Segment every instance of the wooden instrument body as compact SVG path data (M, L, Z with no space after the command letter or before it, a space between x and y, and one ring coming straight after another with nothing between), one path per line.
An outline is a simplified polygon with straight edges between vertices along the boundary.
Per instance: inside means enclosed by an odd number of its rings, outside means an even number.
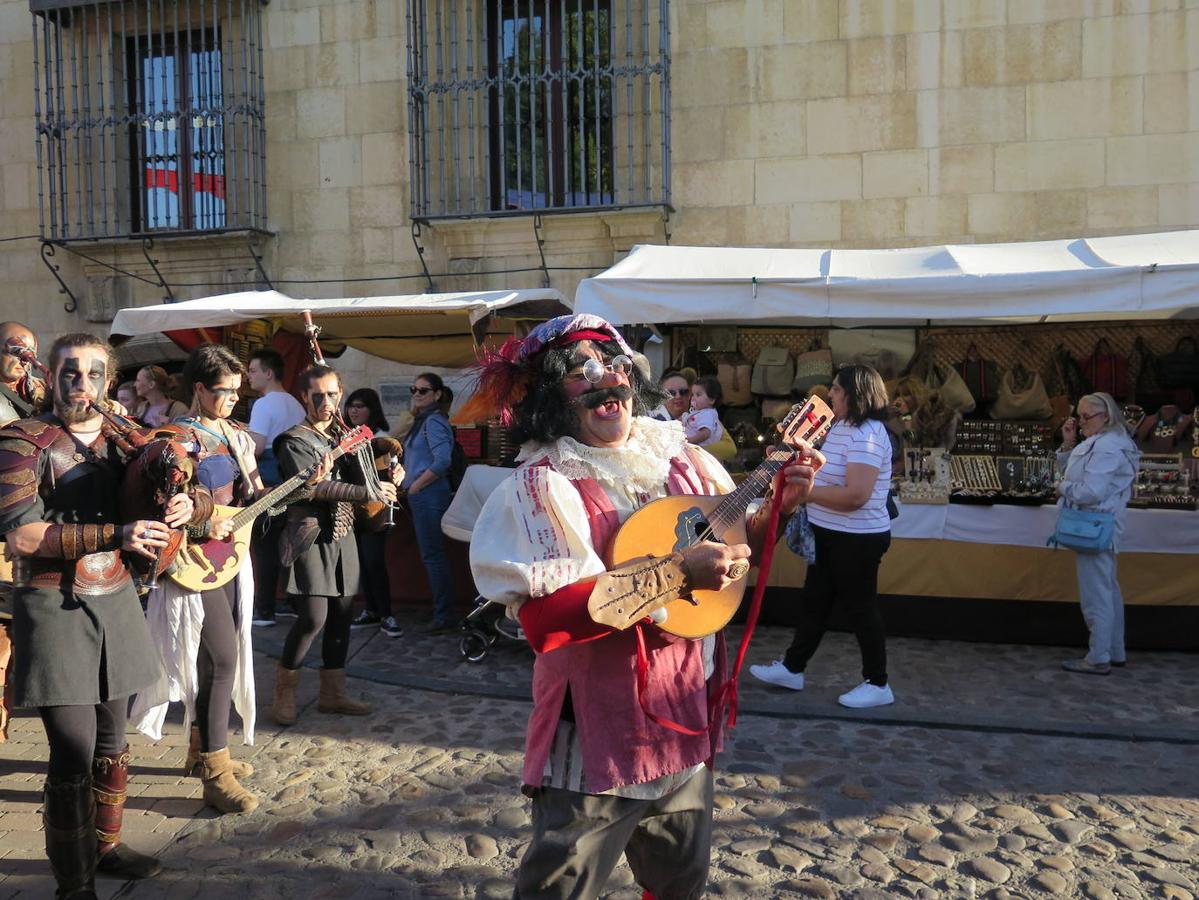
M648 555L667 556L696 543L698 536L709 527L708 517L723 500L721 496L680 495L661 498L648 504L635 512L624 522L614 539L609 552L612 563L617 564ZM667 619L658 626L663 630L681 637L698 638L712 634L724 627L736 612L743 598L747 579L741 578L719 591L700 590L687 597L678 598L666 605ZM744 518L713 536L725 544L745 543L747 539Z
M233 532L227 540L186 541L175 558L175 567L167 573L171 580L190 591L199 592L222 587L235 577L250 551L250 542L254 519ZM213 518L231 518L241 512L239 508L217 505L214 509Z

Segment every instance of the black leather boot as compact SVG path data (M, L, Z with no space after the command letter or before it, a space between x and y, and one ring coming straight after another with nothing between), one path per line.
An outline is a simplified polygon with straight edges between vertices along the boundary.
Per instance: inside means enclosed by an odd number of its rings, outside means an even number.
M44 803L43 818L47 853L57 884L56 898L60 900L95 900L94 883L97 855L97 839L95 827L95 805L90 774L85 774L66 779L48 777L44 787Z

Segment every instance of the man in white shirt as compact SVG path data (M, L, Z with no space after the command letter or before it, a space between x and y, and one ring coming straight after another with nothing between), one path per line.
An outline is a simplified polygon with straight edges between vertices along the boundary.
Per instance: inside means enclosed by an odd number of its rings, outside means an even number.
M254 441L260 475L268 488L280 483L277 464L271 447L276 437L304 420L305 410L298 400L283 387L284 363L281 354L269 347L252 352L247 368L249 387L260 394L250 412L249 431ZM255 608L253 622L254 626L269 627L275 625L275 602L280 572L278 543L284 520L282 516L270 517L264 514L255 525L251 546L255 573Z

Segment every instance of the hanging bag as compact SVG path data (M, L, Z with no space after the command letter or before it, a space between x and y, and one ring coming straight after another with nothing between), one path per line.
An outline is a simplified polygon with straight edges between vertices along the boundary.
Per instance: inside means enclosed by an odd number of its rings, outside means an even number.
M1092 355L1081 363L1083 372L1094 390L1107 393L1116 399L1122 400L1129 395L1128 358L1113 353L1106 338L1101 338L1096 344Z
M751 384L752 368L748 361L738 355L717 363L717 377L722 389L723 403L728 406L745 406L752 402Z
M1040 374L1031 373L1018 365L1013 369L1005 372L1001 378L998 396L990 411L990 417L997 420L1046 419L1052 417L1053 409Z
M1158 366L1159 380L1161 387L1169 389L1185 389L1199 387L1199 344L1194 337L1184 336L1178 340L1174 351L1161 357Z
M982 358L979 354L976 345L972 343L967 350L966 358L956 367L958 371L975 401L977 407L985 407L997 398L1000 378L997 366L994 361Z
M789 351L785 347L770 346L761 349L753 368L751 382L751 389L754 394L775 397L788 397L794 378L794 365Z
M1082 553L1098 553L1111 551L1114 547L1115 517L1113 513L1079 509L1064 503L1059 509L1055 531L1046 542L1047 546L1052 546L1056 549L1063 548Z
M816 339L808 351L796 357L795 376L790 390L801 392L806 395L814 386L825 384L831 384L834 373L834 360L831 348L822 348L818 339Z
M930 367L930 372L926 382L930 388L939 392L942 402L956 411L964 414L972 412L975 408L975 399L961 375L953 367L934 365Z

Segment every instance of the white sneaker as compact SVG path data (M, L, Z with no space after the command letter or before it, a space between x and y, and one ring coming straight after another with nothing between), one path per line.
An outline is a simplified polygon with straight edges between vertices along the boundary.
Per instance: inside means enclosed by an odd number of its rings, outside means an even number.
M795 673L786 668L781 658L777 659L769 665L752 665L749 670L753 676L764 682L797 691L802 691L804 687L804 673Z
M890 684L881 687L874 685L867 681L863 681L860 685L839 697L838 702L843 706L858 709L869 708L893 704L895 700Z

